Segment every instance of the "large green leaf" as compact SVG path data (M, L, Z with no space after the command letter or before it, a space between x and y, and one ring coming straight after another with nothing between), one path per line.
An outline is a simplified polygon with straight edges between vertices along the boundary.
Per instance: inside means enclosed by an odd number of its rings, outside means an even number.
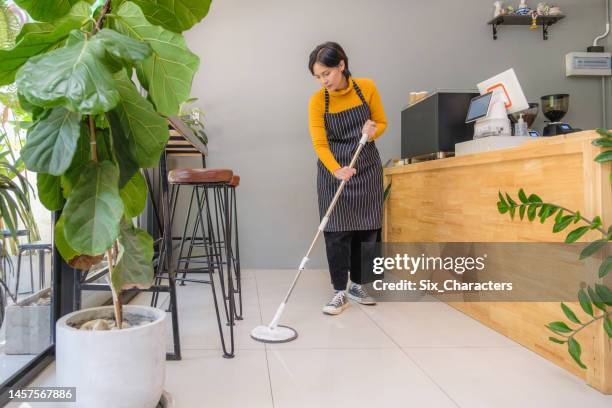
M95 39L102 42L105 47L107 52L127 66L132 65L143 60L151 55L151 48L148 43L142 41L138 41L109 29L103 29L95 35Z
M62 105L72 111L84 114L96 114L109 111L117 105L119 98L112 75L112 67L107 59L105 46L101 40L97 40L95 36L91 39L81 35L81 40L68 46L31 58L17 73L16 82L20 92L28 101L38 106L51 107Z
M117 107L107 114L111 127L115 144L115 151L126 149L140 167L153 167L157 165L161 154L169 137L167 122L160 115L156 113L151 104L139 94L135 86L127 76L125 70L115 75L116 82L121 98Z
M61 18L51 23L28 23L23 26L14 47L6 50L0 50L0 85L5 85L14 82L17 70L30 58L46 51L50 49L67 37L71 30L80 28L90 18L90 8L88 4L84 2L78 2L72 8L68 14Z
M88 270L102 261L104 255L92 256L80 254L72 248L70 246L66 240L64 232L64 219L62 215L56 224L54 229L55 245L62 258L72 267L83 270Z
M81 125L80 137L77 143L77 147L71 163L69 167L61 178L61 185L64 193L64 197L68 197L71 193L72 189L76 185L85 165L87 165L91 160L90 137L88 127L83 121Z
M111 131L112 140L113 140L114 151L116 158L116 163L118 164L120 173L119 178L119 188L123 188L135 174L139 171L140 167L130 151L131 144L129 139L125 137L119 125L115 127L115 131Z
M153 240L146 231L133 227L130 221L124 220L121 224L121 230L119 238L119 243L120 255L112 275L112 284L116 291L133 288L147 289L152 285L154 274L152 263L153 255Z
M148 192L146 183L142 173L136 172L132 178L128 182L120 191L120 195L123 200L125 216L131 218L138 216L145 208L147 197L147 192Z
M151 46L153 52L151 56L136 65L139 81L147 90L158 112L168 116L178 115L179 105L189 98L193 78L199 66L199 58L188 49L184 39L181 35L150 24L146 19L138 6L131 2L125 2L119 8L113 21L114 27L122 33L136 39L148 42Z
M26 143L22 150L21 154L28 169L35 172L52 174L57 176L62 174L70 165L76 148L80 132L80 121L81 115L58 106L45 118L39 121L29 129Z
M65 231L64 222L64 216L62 215L57 222L54 228L54 237L55 245L58 251L62 257L67 263L79 255L79 253L72 248L70 246L66 240L64 232Z
M69 246L81 253L88 255L96 255L101 254L111 247L119 233L119 226L124 210L123 203L120 197L118 187L118 170L113 163L107 161L99 163L92 163L87 165L68 199L64 208L63 216L65 216L65 235Z
M14 0L15 3L28 12L28 13L34 20L41 21L51 21L63 16L69 12L73 6L82 0ZM84 0L91 4L96 0Z
M138 5L149 22L155 25L161 26L168 30L179 33L189 29L203 19L208 13L211 4L211 0L132 0L132 2ZM126 2L125 0L114 1L114 5Z
M31 118L30 128L36 121L40 120L49 114L50 114L51 110L45 109L41 107L34 105L30 103L18 92L17 93L19 107L30 114Z
M61 183L61 177L43 173L37 173L37 185L38 195L41 202L48 210L53 211L60 210L65 202L62 192Z
M114 156L112 152L112 145L110 131L109 129L96 129L96 148L98 159L98 161L103 161L107 160L115 162Z

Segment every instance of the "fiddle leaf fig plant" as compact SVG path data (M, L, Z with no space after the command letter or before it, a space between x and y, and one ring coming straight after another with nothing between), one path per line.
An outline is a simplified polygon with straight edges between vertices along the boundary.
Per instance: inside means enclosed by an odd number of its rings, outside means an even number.
M211 2L204 0L133 0L134 4L140 7L143 13L151 24L163 27L167 30L179 33L187 30L200 21L207 15ZM127 1L123 0L113 0L113 4L114 8Z
M55 0L14 0L15 3L23 9L27 11L32 18L37 21L42 21L46 22L53 21L67 14L72 6L80 2L77 0L63 0L59 1ZM84 0L90 4L94 2L94 0Z
M590 231L596 231L601 234L600 238L593 241L581 251L580 259L585 259L601 252L608 248L612 238L612 225L605 227L600 216L596 216L592 219L588 219L581 215L579 211L573 211L556 204L545 202L536 194L527 195L522 188L518 191L517 201L507 193L498 192L497 210L502 214L508 213L513 219L518 211L521 221L526 216L529 221L534 221L537 217L542 224L554 215L553 233L557 233L570 229L566 236L565 243L574 243ZM563 303L560 305L563 313L569 322L557 321L549 323L546 327L556 335L549 337L550 341L559 344L565 344L571 357L583 369L587 368L581 359L582 349L580 344L575 337L583 329L598 322L602 325L608 338L612 338L612 291L606 284L597 284L579 290L577 296L581 308L589 318L580 321L570 307ZM602 129L596 129L600 136L591 143L595 146L601 147L602 151L593 159L599 163L607 163L612 162L612 132ZM603 257L598 273L598 278L605 278L612 270L612 256L608 255ZM608 177L612 183L612 171Z
M33 119L22 154L27 169L37 173L37 188L41 201L49 210L62 212L55 226L55 246L68 264L86 270L107 257L117 325L122 327L121 291L130 288L149 288L153 280L153 240L145 231L134 226L132 220L144 210L148 191L140 169L156 166L168 139L168 128L165 116L178 115L180 105L189 97L192 81L199 64L199 58L189 50L181 33L204 18L210 8L210 0L105 0L65 0L60 2L47 0L15 0L36 22L24 24L12 48L0 49L0 86L15 83L21 106L29 112Z

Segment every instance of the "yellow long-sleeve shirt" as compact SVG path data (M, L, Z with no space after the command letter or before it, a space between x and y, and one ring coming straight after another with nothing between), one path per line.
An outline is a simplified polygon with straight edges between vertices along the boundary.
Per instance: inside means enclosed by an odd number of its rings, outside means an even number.
M329 92L329 113L335 113L340 112L360 105L362 102L353 86L352 79L356 82L362 93L365 100L369 107L371 114L371 120L376 123L376 132L372 141L381 136L387 126L387 121L381 99L373 80L366 78L354 78L350 77L348 81L349 85L346 89ZM326 168L332 173L341 168L340 164L336 160L331 152L324 124L325 98L324 95L326 89L322 88L311 96L309 103L309 126L313 147L318 157Z

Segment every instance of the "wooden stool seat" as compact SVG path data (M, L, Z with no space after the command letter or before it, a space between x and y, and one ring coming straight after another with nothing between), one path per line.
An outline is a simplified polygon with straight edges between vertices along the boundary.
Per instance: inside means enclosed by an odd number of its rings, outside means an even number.
M168 181L172 184L192 184L215 183L229 183L232 179L233 175L233 171L229 169L194 168L192 169L179 169L171 170L168 175Z
M229 184L232 187L236 187L239 185L240 181L240 176L238 175L233 175Z

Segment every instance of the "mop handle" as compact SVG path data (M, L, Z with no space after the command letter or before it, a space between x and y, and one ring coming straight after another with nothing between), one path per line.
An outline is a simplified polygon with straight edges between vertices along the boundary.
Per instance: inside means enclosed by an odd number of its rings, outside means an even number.
M348 180L344 179L341 183L332 200L318 228L315 236L310 246L306 255L302 260L298 269L298 272L293 281L282 303L282 307L287 302L297 282L302 271L305 267L309 256L318 238L325 227L330 216ZM362 150L369 138L368 134L363 133L357 148L348 167L352 170ZM280 318L280 314L278 313ZM273 321L277 319L273 319Z

